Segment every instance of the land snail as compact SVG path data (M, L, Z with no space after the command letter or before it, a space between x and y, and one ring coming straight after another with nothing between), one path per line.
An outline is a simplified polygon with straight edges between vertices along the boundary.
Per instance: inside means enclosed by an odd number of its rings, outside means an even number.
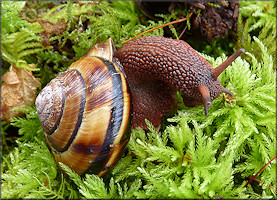
M212 100L216 98L222 93L233 94L221 85L218 76L240 55L244 53L244 49L240 49L220 65L215 68L184 41L157 36L145 36L130 41L122 45L116 52L111 39L96 45L86 54L73 64L64 72L50 82L38 95L35 103L40 121L45 133L46 141L57 163L61 162L67 165L78 174L91 173L101 176L105 175L114 164L128 141L131 128L140 127L147 129L145 119L149 120L154 126L159 126L164 115L175 109L177 90L182 95L184 104L189 107L204 104L205 114L208 115L208 108L212 106Z

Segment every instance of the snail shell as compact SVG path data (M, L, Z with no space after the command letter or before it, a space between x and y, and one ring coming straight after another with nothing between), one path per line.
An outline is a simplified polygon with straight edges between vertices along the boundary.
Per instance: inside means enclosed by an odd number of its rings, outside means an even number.
M107 42L95 45L90 51L77 61L72 64L66 71L61 73L49 83L38 95L35 103L40 121L43 128L46 141L57 163L61 162L67 165L78 174L89 173L97 174L100 177L106 174L116 161L129 139L132 108L130 92L126 80L119 63L111 62L114 48L111 38Z

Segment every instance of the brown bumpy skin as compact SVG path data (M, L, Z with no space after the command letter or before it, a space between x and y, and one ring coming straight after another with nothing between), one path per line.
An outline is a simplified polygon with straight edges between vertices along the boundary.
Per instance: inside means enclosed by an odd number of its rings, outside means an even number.
M184 104L189 107L204 104L205 110L205 114L208 115L208 107L212 106L211 101L219 96L223 92L232 94L223 87L217 77L235 58L233 56L231 61L227 62L214 73L211 64L202 57L190 46L185 41L171 39L158 36L147 36L132 40L120 47L114 55L121 63L127 76L127 80L130 86L133 100L133 128L139 126L146 129L145 118L149 120L155 126L160 124L163 116L174 109L176 104L176 91L180 92L183 98Z

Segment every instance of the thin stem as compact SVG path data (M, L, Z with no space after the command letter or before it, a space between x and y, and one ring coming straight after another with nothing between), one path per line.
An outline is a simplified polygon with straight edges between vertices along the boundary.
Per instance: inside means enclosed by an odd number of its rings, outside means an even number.
M180 38L181 38L185 32L187 28L187 23L185 27L179 36L177 37Z
M161 28L174 24L179 23L185 21L190 18L193 13L191 12L188 17L181 19L168 23L161 25L161 26L150 29L134 37L123 42L121 43L125 43L130 41L134 39L139 37L140 36L144 34L160 28Z
M273 186L271 185L266 186L269 187L269 188L277 190L277 188L276 188ZM259 183L265 184L263 183L259 180L255 178L253 180ZM250 179L254 177L249 176L248 178Z
M252 177L246 184L244 187L248 187L246 186L251 183L260 172L269 164L276 158L276 154L272 159L259 170L257 174Z

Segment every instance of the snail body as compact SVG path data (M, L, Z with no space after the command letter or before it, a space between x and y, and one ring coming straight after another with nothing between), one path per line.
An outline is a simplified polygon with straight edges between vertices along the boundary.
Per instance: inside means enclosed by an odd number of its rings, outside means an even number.
M38 115L43 128L46 141L57 163L62 162L79 174L88 173L92 173L102 177L112 167L128 141L130 132L131 110L131 98L128 86L125 77L116 64L106 59L102 52L103 49L108 49L107 58L111 59L111 39L105 43L98 44L80 59L72 64L66 71L61 73L55 78L41 91L36 100L36 106ZM92 55L101 55L102 57L92 57ZM100 50L101 54L95 52Z
M233 94L222 86L218 77L238 56L244 52L244 49L241 49L230 57L217 68L213 68L210 63L197 53L192 47L182 40L171 39L159 36L144 36L124 44L116 51L114 56L119 60L123 67L127 77L131 90L133 102L133 128L139 126L146 129L145 118L149 120L154 126L158 126L161 122L163 116L167 113L174 109L176 102L176 90L182 94L184 104L189 107L204 104L205 114L208 115L208 108L212 106L211 101L216 98L222 93Z
M176 91L180 92L183 98L184 104L188 106L194 106L204 104L205 114L208 115L208 108L212 105L211 101L224 92L233 95L221 85L218 77L223 70L245 50L241 49L230 57L215 69L189 45L183 41L154 36L146 36L131 41L125 44L114 53L113 43L111 39L96 45L87 53L54 79L41 91L36 100L37 112L43 129L47 144L57 163L62 162L79 174L90 173L96 174L101 177L106 174L115 163L129 139L131 126L134 128L139 126L146 130L145 118L149 120L155 126L159 126L164 115L176 109Z

